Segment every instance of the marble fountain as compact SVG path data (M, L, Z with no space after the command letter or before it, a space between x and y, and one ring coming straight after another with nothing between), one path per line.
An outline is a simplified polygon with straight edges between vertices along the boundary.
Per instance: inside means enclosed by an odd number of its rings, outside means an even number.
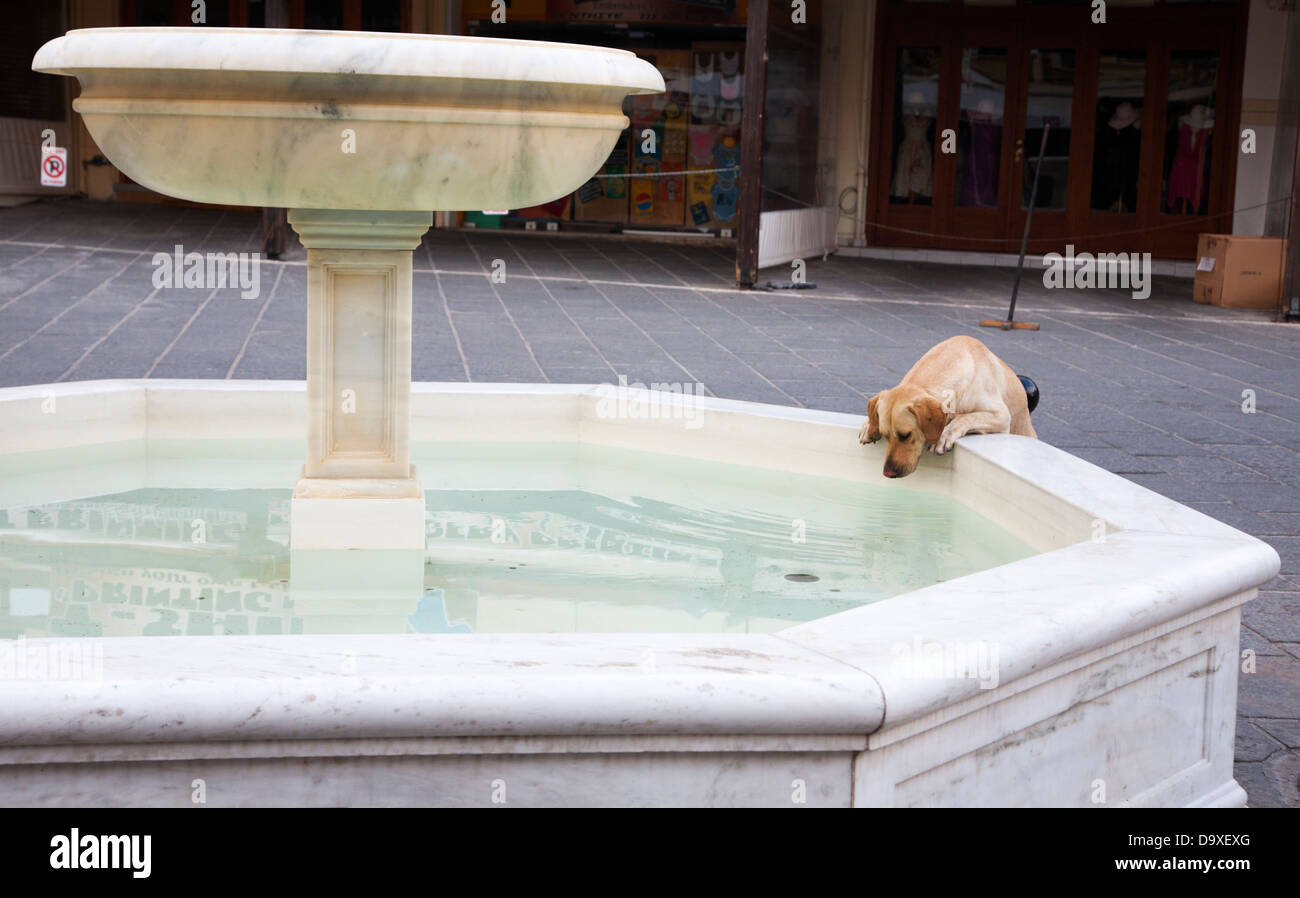
M653 396L662 414L634 414L603 385L410 384L411 255L436 209L523 207L572 191L599 167L623 126L622 97L664 89L658 72L628 53L588 47L428 36L223 29L101 29L71 33L42 47L32 67L79 78L77 109L107 156L137 181L172 195L211 202L285 206L308 251L308 381L98 381L0 389L0 803L7 805L189 805L201 779L210 805L291 805L1243 805L1232 771L1240 607L1280 566L1267 545L1043 443L1011 436L969 437L901 482L881 478L882 446L859 446L855 416L673 394ZM220 550L221 515L186 520L200 499L275 490L276 519L241 512L234 542L254 545L265 568L249 581ZM497 523L534 495L596 497L532 519L537 539L497 540ZM171 491L181 496L181 538L120 517L121 509ZM747 504L770 511L745 518L747 566L718 548L719 503ZM943 554L984 531L1003 533L1011 554L949 569ZM526 565L564 574L540 596L498 585ZM550 522L565 515L621 536L566 546ZM180 591L144 578L181 569L199 554L211 575ZM942 552L907 539L918 507L937 525ZM656 585L671 607L621 607ZM637 509L668 522L649 536ZM356 154L339 151L345 128L356 138ZM707 610L718 582L734 592ZM448 574L470 570L477 594ZM345 389L357 412L338 413ZM900 541L915 554L893 564Z

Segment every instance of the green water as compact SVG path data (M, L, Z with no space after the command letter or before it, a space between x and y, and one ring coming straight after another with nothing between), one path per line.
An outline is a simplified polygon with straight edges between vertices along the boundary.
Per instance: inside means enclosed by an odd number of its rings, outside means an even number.
M9 457L0 462L0 637L338 633L615 632L768 632L1026 557L1035 551L987 519L945 495L889 484L869 484L572 444L417 444L413 457L426 488L426 551L306 552L290 551L290 494L300 466L301 446L293 443L164 443L153 441Z

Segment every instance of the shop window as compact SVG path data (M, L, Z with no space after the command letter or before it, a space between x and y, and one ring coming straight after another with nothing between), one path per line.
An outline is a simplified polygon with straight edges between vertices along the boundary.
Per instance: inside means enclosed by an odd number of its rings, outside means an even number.
M1021 144L1017 149L1021 173L1021 209L1028 209L1036 166L1045 127L1049 125L1034 208L1041 209L1062 210L1066 209L1075 71L1075 54L1073 50L1034 50L1030 51L1026 106Z
M1007 63L1006 49L966 48L962 52L960 107L957 134L956 182L954 194L956 205L966 207L996 207L998 203L999 173L1002 147Z
M1165 148L1163 169L1164 187L1161 208L1167 214L1207 214L1212 140L1218 71L1218 52L1211 50L1173 51L1169 71L1169 91L1166 110Z
M211 26L230 27L230 0L207 0L207 7L204 11L204 17L208 19L207 25ZM192 25L192 19L188 19L185 25Z
M632 97L629 118L631 122L630 150L631 176L627 183L629 223L635 226L683 226L688 207L686 176L677 174L695 166L688 165L691 140L707 132L707 143L711 149L721 128L731 121L733 104L738 117L739 95L731 92L744 82L739 73L739 61L743 53L701 45L693 48L643 51L639 54L657 67L664 78L666 90L661 94ZM594 184L582 197L585 213L588 200L600 200ZM607 179L604 185L607 190L621 188ZM728 218L725 202L716 210ZM653 131L653 140L647 143L643 134ZM723 174L734 182L733 171ZM709 103L697 102L707 96Z
M172 0L136 0L135 4L136 14L135 25L145 27L171 26L173 22L173 5Z
M343 0L312 0L305 5L304 18L304 28L314 30L342 30L344 26Z
M0 54L0 116L31 119L62 120L65 116L63 79L58 76L33 72L31 68L31 58L44 43L62 33L61 3L24 4L6 13L5 53Z
M228 27L231 23L230 10L230 0L206 0L205 11L205 22L206 26ZM196 24L191 17L194 12L187 12L186 25Z
M170 0L134 0L134 20L130 19L130 5L127 13L129 24L141 27L165 27L170 26L193 27L227 27L231 25L231 14L232 0L205 0L202 10L204 19L198 22L195 18L198 12L191 2L175 3ZM260 0L249 0L250 5Z
M1102 51L1099 62L1091 207L1095 212L1132 213L1136 211L1141 150L1141 123L1145 98L1146 52L1141 50Z
M1094 0L1025 0L1030 4L1034 6L1061 7L1076 7L1091 6ZM1157 0L1106 0L1107 6L1125 7L1155 6Z
M1090 6L1094 0L1025 0L1030 4L1036 6L1062 7L1081 6ZM1152 6L1156 5L1156 0L1106 0L1108 6L1121 7L1131 7Z
M401 0L363 0L361 11L361 29L367 31L394 32L401 32Z
M764 146L762 210L767 211L805 208L827 204L831 185L824 183L825 170L819 165L823 142L822 128L833 123L834 110L823 105L823 79L831 76L822 71L822 21L812 21L807 25L792 23L787 18L774 17L769 32L769 55L763 137Z
M893 117L893 145L890 192L890 203L928 205L932 202L934 141L940 67L940 50L936 47L902 47L897 53Z

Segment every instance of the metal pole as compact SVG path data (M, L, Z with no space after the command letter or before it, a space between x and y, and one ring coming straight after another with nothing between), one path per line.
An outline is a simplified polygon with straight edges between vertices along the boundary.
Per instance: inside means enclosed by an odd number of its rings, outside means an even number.
M767 69L770 0L752 0L748 7L740 148L739 197L737 230L736 279L738 286L748 288L756 283L758 272L758 248L761 217L764 123Z
M1009 311L1002 329L1010 329L1014 318L1019 285L1021 279L1031 226L1041 168L1050 127L1049 123L1044 122L1039 154L1036 162L1025 226L1023 232L1018 264L1012 290Z
M1287 223L1285 250L1283 261L1283 292L1280 304L1280 320L1287 321L1300 313L1300 128L1297 128L1296 151L1293 163L1294 171L1290 205Z
M287 209L279 208L262 208L262 216L263 252L268 259L279 259L285 250L289 227L287 219ZM266 0L264 27L269 28L290 28L289 0Z

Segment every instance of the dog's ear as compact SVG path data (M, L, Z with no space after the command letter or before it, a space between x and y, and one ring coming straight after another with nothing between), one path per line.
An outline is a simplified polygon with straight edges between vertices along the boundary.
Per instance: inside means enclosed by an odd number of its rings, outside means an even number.
M937 444L947 423L947 415L940 401L932 397L926 397L913 404L913 411L923 435L928 443Z
M882 394L878 393L869 399L868 406L868 424L866 434L866 442L871 443L878 441L881 437L877 410L879 397Z

